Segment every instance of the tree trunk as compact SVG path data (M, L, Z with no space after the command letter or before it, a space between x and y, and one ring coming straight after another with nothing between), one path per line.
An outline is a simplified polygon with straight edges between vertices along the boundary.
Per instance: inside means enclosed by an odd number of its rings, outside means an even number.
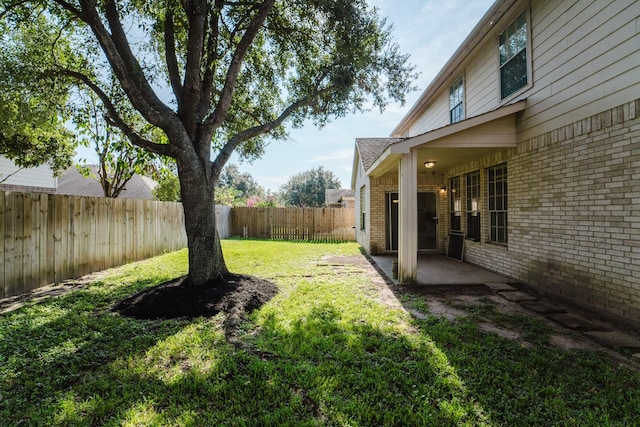
M189 281L191 285L203 285L212 280L221 279L228 271L223 256L219 237L216 226L214 191L215 183L210 180L200 165L189 165L181 167L179 162L178 170L181 183L181 197L183 206L186 232L188 241Z

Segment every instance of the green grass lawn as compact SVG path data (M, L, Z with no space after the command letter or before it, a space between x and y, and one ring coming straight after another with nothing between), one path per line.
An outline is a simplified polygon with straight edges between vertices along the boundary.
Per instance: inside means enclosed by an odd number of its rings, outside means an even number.
M528 345L478 329L479 317L474 314L451 321L433 316L423 320L415 320L405 311L380 302L377 285L360 265L336 266L322 259L327 256L360 256L357 244L315 244L245 240L225 240L222 245L231 272L259 276L277 284L281 292L261 309L253 313L242 328L243 349L226 343L222 325L224 315L193 320L134 320L110 312L112 304L140 290L186 274L186 250L111 270L86 288L62 296L33 303L0 317L0 426L22 425L203 426L282 425L434 425L578 426L637 425L640 415L640 374L601 353L559 350L549 345L546 325L522 316L495 315L497 320L522 331ZM416 298L406 297L403 304L427 310ZM491 316L489 308L482 315Z

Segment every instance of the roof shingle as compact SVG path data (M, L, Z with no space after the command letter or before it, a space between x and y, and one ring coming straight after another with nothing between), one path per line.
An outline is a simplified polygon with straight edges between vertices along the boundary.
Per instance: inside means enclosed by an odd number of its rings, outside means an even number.
M403 140L403 138L357 138L356 143L363 166L365 170L369 169L371 166L386 149L386 148L392 144Z

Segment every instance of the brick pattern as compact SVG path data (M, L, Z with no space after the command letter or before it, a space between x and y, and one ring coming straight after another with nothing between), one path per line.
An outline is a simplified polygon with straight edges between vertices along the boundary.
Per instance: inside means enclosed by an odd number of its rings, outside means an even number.
M590 307L634 321L640 321L640 99L518 143L517 147L459 167L448 172L447 178L480 169L482 202L482 242L465 242L465 260L530 284L550 293L569 298ZM508 186L509 244L505 246L488 243L487 180L486 168L506 161L508 168Z
M370 210L369 220L370 222L370 235L369 252L374 251L374 252L383 253L387 252L386 245L386 217L385 206L387 194L391 192L398 192L398 178L372 178L370 184L370 192L369 196ZM430 192L437 193L438 224L438 250L442 252L445 246L445 233L448 228L447 211L448 213L446 194L440 192L441 187L444 185L444 181L439 178L419 178L417 183L418 187L418 192Z

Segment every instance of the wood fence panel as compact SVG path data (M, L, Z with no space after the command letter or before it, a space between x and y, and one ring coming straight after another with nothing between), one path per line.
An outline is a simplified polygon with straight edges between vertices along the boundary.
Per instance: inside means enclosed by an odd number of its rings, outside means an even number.
M24 226L23 253L25 258L24 262L24 290L27 291L38 287L39 277L39 264L40 260L39 253L39 211L38 207L39 203L39 198L35 197L31 194L24 194Z
M126 220L126 200L114 200L115 206L115 210L111 212L114 215L113 224L115 224L114 233L115 246L111 254L111 267L123 264L124 259L124 255L126 251L126 246L124 242L124 236L126 236L126 232L124 224Z
M56 279L55 274L55 263L56 265L55 253L56 240L55 229L56 197L52 196L47 198L47 215L46 219L47 223L46 232L47 248L46 283L54 283Z
M95 255L92 260L91 267L92 271L98 271L106 269L105 256L105 243L110 234L109 225L105 218L106 205L108 198L103 199L95 199L95 228L91 231L95 233Z
M125 200L98 198L87 198L39 193L0 192L0 298L17 295L50 283L57 283L89 273L120 265L126 262L146 258L167 251L172 251L185 247L187 242L184 226L184 218L181 204L146 200Z
M20 239L22 247L19 252L22 256L22 274L19 283L22 289L21 292L26 292L30 290L31 284L33 256L32 247L32 238L31 203L31 199L29 194L22 194L22 199L21 203L22 211L22 230L21 232L22 238Z
M76 256L76 243L79 236L76 227L76 220L78 213L76 209L78 198L75 196L70 196L68 200L68 204L67 208L68 212L68 222L63 217L63 225L66 221L67 234L64 235L63 239L66 240L66 255L64 265L64 277L69 278L76 278L74 268Z
M0 296L4 298L4 297L8 296L7 287L7 281L10 276L10 268L12 266L7 263L7 251L5 247L5 242L8 238L9 229L7 229L6 223L12 215L8 210L8 206L6 202L6 197L4 192L0 192L0 250L2 250L2 256L0 256L0 280L2 280L2 286L0 286Z
M355 212L353 208L267 208L233 207L231 214L231 235L263 239L334 242L339 241L355 241ZM245 226L247 235L245 236Z
M88 207L89 223L87 224L87 218L83 218L87 230L86 230L88 237L87 242L89 246L87 251L85 264L86 266L86 271L82 274L87 274L91 272L99 270L97 259L98 250L97 245L98 247L97 208L96 198L88 198Z
M5 202L5 196L4 192L0 192L0 250L2 254L0 258L0 281L2 282L2 286L0 286L0 298L5 298L5 283L6 285L5 276L5 269L6 263L4 258L6 253L5 252L4 244L5 242L5 211L6 207Z
M3 235L4 245L4 254L3 261L5 273L3 285L5 297L12 295L15 290L14 282L15 278L15 267L16 267L14 258L15 242L15 228L14 224L16 220L14 210L14 202L15 196L12 194L6 194L4 201L4 231Z
M0 192L0 285L0 297L15 295L45 284L58 282L164 252L176 250L186 246L186 236L184 230L184 214L181 204L173 203L124 199L82 198L73 196ZM326 242L355 240L355 226L354 208L240 208L231 209L230 218L230 230L233 235L243 236L246 228L247 237L267 239L318 241Z
M152 220L155 216L157 214L156 209L156 203L151 200L144 200L143 213L144 214L145 228L143 236L143 243L145 247L144 250L143 259L150 258L155 251L154 244L154 239L148 239L147 236L152 236L156 232L155 225Z
M35 215L38 221L37 228L37 255L38 259L37 282L36 288L47 284L47 252L48 248L47 235L48 203L48 194L44 193L33 193L32 197L37 198L37 204L35 207Z
M83 198L76 198L77 203L75 209L75 215L74 228L76 235L74 250L73 276L80 276L86 273L86 255L88 248L88 237L87 226L89 223L84 221L89 214L89 210L87 206L88 202L87 198L81 197Z
M13 293L23 293L25 288L24 283L24 211L24 194L20 193L16 193L14 196L14 213L15 217L14 228L14 239L15 239L13 255L14 268Z

